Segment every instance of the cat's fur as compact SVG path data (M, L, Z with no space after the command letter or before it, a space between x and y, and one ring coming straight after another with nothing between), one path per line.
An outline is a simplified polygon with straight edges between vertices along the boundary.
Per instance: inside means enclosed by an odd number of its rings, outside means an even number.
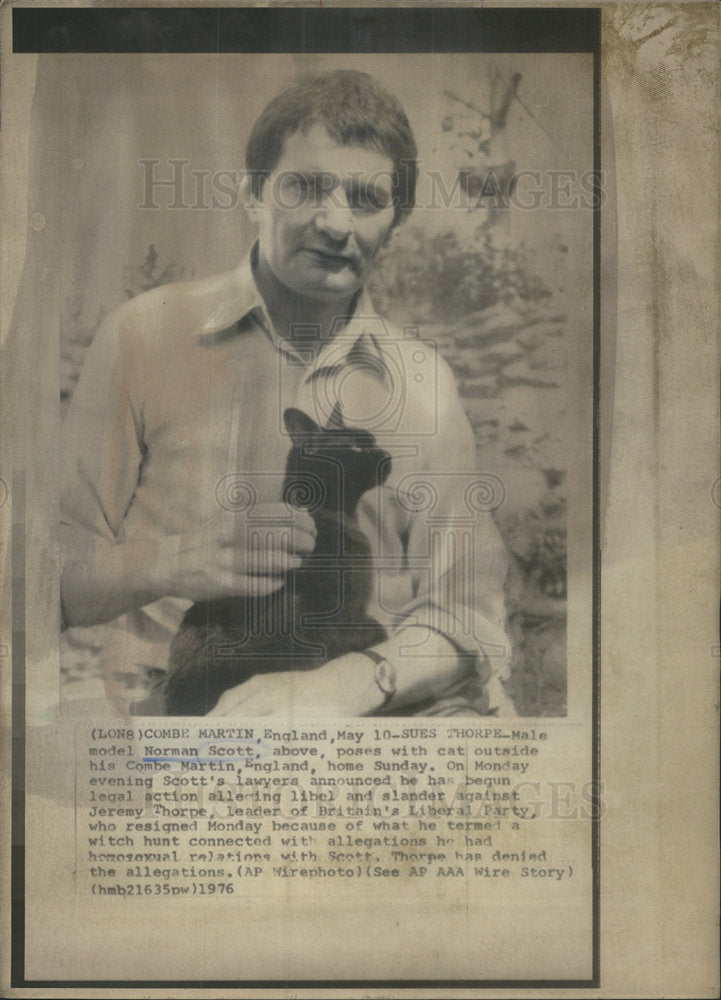
M307 487L311 493L321 491L323 500L311 512L317 531L315 548L300 568L288 572L283 589L267 597L218 599L194 604L187 612L171 647L167 673L160 680L144 709L167 715L201 715L213 708L222 693L261 672L311 670L345 653L370 647L386 638L386 632L365 610L372 589L371 547L355 521L355 510L363 493L385 482L390 470L390 456L377 446L371 433L344 427L337 408L328 427L322 428L300 411L289 408L283 416L293 442L286 466L283 496L289 502Z

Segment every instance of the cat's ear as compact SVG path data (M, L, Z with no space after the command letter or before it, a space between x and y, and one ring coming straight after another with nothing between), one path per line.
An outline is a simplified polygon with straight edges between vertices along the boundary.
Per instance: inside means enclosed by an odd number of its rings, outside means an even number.
M308 416L297 408L292 407L285 410L283 416L286 429L294 442L305 441L311 435L317 434L320 430L319 426Z
M377 484L382 485L385 483L391 471L392 465L391 455L384 451L380 451L380 459L377 466Z
M336 401L327 423L326 428L335 430L343 428L345 425L343 419L342 409L339 401Z

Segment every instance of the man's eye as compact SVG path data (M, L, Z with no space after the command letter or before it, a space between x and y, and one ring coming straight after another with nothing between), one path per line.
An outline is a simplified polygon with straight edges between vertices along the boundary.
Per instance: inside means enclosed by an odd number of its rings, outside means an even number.
M311 187L309 180L301 175L291 175L286 177L283 183L283 188L286 193L286 197L292 201L296 205L301 203L306 200L310 196Z
M366 211L380 211L389 206L391 201L373 191L364 189L357 189L350 192L348 196L348 200L351 207L357 210Z

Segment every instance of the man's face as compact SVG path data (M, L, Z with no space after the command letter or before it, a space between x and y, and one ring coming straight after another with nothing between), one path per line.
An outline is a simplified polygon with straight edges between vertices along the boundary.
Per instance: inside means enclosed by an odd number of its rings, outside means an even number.
M260 199L254 202L253 214L259 226L261 266L268 266L283 285L297 294L326 302L348 298L360 288L377 253L391 230L395 214L392 179L393 163L390 157L372 149L337 144L322 125L316 124L305 133L297 132L286 139L279 162L264 183Z

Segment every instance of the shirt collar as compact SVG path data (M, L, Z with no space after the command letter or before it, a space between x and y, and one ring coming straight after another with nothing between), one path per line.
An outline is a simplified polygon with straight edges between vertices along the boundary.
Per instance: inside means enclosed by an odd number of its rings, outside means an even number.
M302 340L295 346L277 335L273 328L266 305L256 285L252 267L257 259L258 245L257 240L235 270L210 281L210 287L206 289L212 297L217 296L213 308L196 332L198 336L214 334L235 326L239 329L240 322L255 310L266 333L278 349L308 366L307 379L352 363L367 365L374 360L383 370L384 360L383 342L391 339L386 323L377 313L367 292L362 288L356 298L351 319L323 346L313 362L303 353Z
M368 293L363 288L357 297L352 315L344 327L332 336L319 352L307 375L308 379L348 365L355 364L365 368L370 372L377 368L377 374L382 376L385 365L383 344L391 339L386 323L376 312Z
M213 334L229 329L253 311L258 310L262 311L264 324L270 329L271 325L265 305L256 285L252 269L252 261L257 249L257 242L246 255L235 270L210 281L211 286L217 283L217 288L208 288L211 295L215 293L217 297L214 307L203 323L194 333L199 336Z

